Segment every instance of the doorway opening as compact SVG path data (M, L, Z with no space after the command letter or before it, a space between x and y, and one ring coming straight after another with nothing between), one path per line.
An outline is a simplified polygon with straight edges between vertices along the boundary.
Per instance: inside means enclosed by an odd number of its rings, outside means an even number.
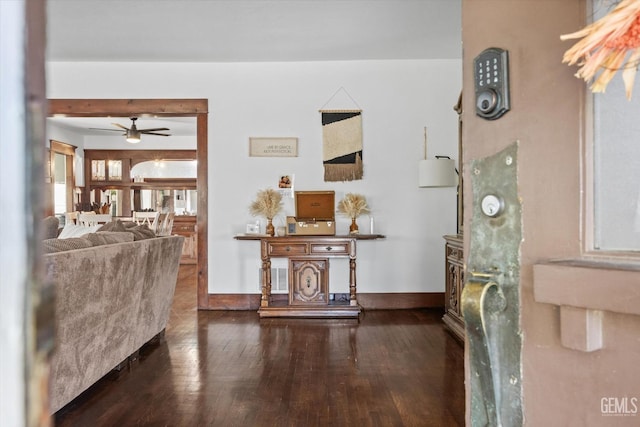
M197 293L198 309L208 309L208 303L208 208L208 103L208 99L48 99L49 116L55 116L64 115L70 117L98 117L113 116L132 117L146 114L161 117L195 117L197 130L197 192L203 197L198 197L197 204L196 230L197 234Z

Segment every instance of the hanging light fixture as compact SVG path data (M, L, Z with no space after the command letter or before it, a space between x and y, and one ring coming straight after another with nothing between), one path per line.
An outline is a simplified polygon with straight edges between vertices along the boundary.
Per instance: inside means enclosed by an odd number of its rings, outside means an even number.
M139 143L141 139L141 135L136 126L135 121L133 121L131 128L126 131L126 141L130 143Z
M457 174L455 165L455 161L447 156L435 156L435 159L427 159L427 129L425 126L424 131L424 160L420 160L419 165L419 187L455 187L458 183Z
M125 140L130 143L139 143L141 140L141 135L144 134L162 136L168 137L172 134L160 133L158 132L165 131L169 131L169 128L155 128L137 129L136 123L137 117L131 117L132 124L130 128L118 123L111 123L115 126L119 129L89 128L91 129L109 131L114 131L121 132L124 130L123 136L125 136Z

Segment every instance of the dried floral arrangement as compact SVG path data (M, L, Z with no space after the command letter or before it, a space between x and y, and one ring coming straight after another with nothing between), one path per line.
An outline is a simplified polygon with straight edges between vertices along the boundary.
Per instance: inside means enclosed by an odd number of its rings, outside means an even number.
M369 213L369 208L365 197L359 194L347 193L343 199L339 202L337 208L338 212L347 216L353 219L357 218L359 215Z
M278 192L272 189L266 189L258 192L255 200L251 204L249 209L251 214L254 216L260 215L265 217L270 220L274 218L282 209L282 195Z
M583 38L564 53L563 62L572 65L577 64L581 66L575 76L588 81L595 80L590 89L595 93L605 91L607 85L618 70L623 70L622 76L625 87L627 100L631 98L634 82L640 59L640 0L621 0L610 13L579 31L561 36L561 40Z

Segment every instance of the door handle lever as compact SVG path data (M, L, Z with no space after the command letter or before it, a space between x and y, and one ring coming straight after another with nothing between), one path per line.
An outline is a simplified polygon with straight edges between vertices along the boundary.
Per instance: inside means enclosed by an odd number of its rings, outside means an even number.
M491 317L497 315L506 308L506 300L500 286L494 280L485 281L471 279L466 283L462 293L462 311L465 321L467 334L471 345L476 349L472 356L470 363L474 365L479 375L480 386L484 400L485 413L487 418L487 425L498 426L502 425L500 418L500 411L496 409L501 407L501 390L499 380L499 367L498 354L500 350L496 345L495 338L491 331Z

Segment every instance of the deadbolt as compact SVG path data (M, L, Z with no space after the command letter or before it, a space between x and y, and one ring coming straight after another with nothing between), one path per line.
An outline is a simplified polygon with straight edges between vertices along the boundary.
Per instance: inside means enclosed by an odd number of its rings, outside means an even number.
M487 194L489 195L484 196L481 202L481 208L484 215L491 217L496 217L501 214L504 209L504 201L501 197L491 194Z
M492 89L488 89L483 91L478 94L477 101L477 108L481 113L487 114L494 110L498 102L498 97L496 92Z

